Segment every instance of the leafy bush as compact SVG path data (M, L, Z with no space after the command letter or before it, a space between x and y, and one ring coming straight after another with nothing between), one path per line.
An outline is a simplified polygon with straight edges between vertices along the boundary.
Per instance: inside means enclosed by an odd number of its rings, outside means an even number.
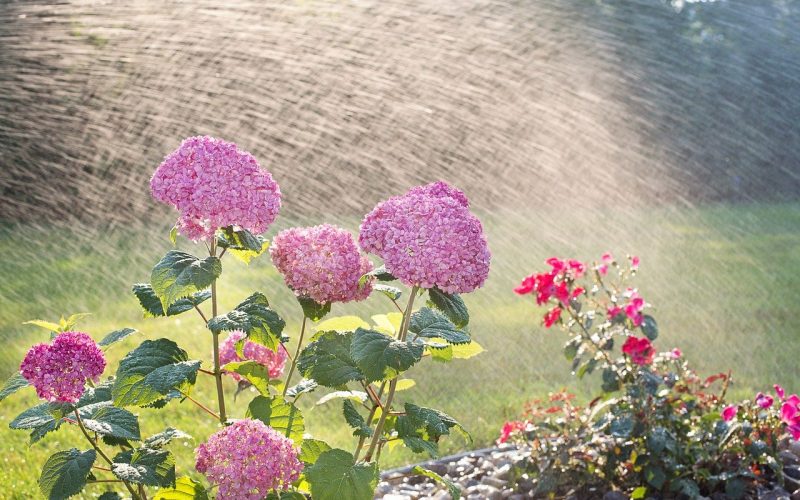
M751 401L726 405L725 398L731 380L730 373L721 373L702 379L691 369L678 348L658 353L654 345L660 335L656 320L648 313L649 305L630 284L639 269L639 259L633 256L621 265L607 253L590 267L576 260L548 259L551 270L526 277L515 291L521 295L533 295L538 305L549 306L542 322L547 329L557 325L569 337L562 352L579 379L595 374L601 392L584 408L575 405L573 396L563 391L529 403L521 420L505 423L498 441L516 440L532 447L528 471L536 480L536 493L543 495L573 493L584 499L618 489L635 499L657 494L690 498L722 491L730 498L743 498L759 484L784 483L780 451L788 442L787 432L795 439L800 438L800 397L785 395L783 389L775 385L778 400L761 392Z
M149 283L134 284L132 290L147 317L155 318L196 312L207 328L213 363L207 367L167 337L144 341L122 359L113 376L100 380L106 365L104 351L137 332L129 327L113 331L96 343L87 333L74 331L81 314L53 323L37 320L30 323L51 331L51 342L32 347L17 374L0 391L0 400L31 384L43 402L12 420L11 427L31 432L31 444L66 428L89 443L57 452L45 462L39 483L45 498L68 498L94 482L105 488L104 500L119 498L120 490L139 500L153 498L296 499L312 494L315 499L372 499L378 481L380 453L387 446L405 446L414 452L437 456L439 440L455 431L469 437L460 424L445 412L413 403L409 397L400 404L398 393L414 384L400 376L427 357L442 361L469 357L481 351L468 332L469 314L460 294L480 288L488 275L490 255L480 223L470 212L464 193L442 182L416 187L379 205L363 220L359 245L384 259L386 267L374 268L349 232L331 225L289 229L277 235L271 245L260 235L276 218L281 202L280 189L269 173L236 145L207 137L189 138L158 167L150 183L154 197L177 208L181 215L169 236L174 245L179 232L207 249L207 257L170 249L151 271ZM230 311L219 311L217 283L222 273L224 255L248 262L269 249L273 262L297 297L302 324L293 354L284 346L289 339L285 321L263 293L255 292ZM222 428L198 447L195 468L210 481L210 487L186 475L179 476L169 443L191 437L172 427L152 436L141 435L136 408L172 409L185 402L196 405L204 416L218 420ZM338 401L342 406L343 425L353 429L353 450L334 449L323 440L308 437L298 399L322 386L331 390L319 402ZM365 299L375 290L398 311L373 317L373 326L357 317L324 319L334 303ZM238 394L244 388L256 389L245 414L232 418L225 406L232 384L223 383L224 376L235 380ZM216 387L217 408L207 407L192 397L193 388L205 379ZM387 283L397 280L411 289L407 292ZM310 323L317 323L314 336L306 335ZM414 309L426 292L427 305Z

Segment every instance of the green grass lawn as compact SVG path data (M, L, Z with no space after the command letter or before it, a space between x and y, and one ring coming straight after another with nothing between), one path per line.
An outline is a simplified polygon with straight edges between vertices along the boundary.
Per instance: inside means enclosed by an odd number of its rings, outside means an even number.
M665 208L626 210L537 211L483 214L493 256L493 270L486 287L466 297L471 313L471 333L487 350L476 358L442 364L426 359L407 373L418 385L397 395L399 399L438 408L458 418L473 434L475 448L492 444L504 419L516 417L524 401L567 385L583 397L591 391L593 382L573 380L559 349L565 338L540 326L541 313L530 300L515 296L511 290L522 276L544 267L542 261L553 254L590 260L607 251L638 254L643 262L637 283L643 296L653 305L661 333L656 345L664 351L678 345L702 374L734 369L733 395L744 398L779 381L791 390L799 390L800 339L800 204L754 204L750 205L718 205L689 209ZM21 323L28 319L54 320L64 313L93 312L80 326L99 340L106 333L128 325L141 333L108 350L110 376L118 360L144 338L169 337L209 366L210 338L197 315L190 312L173 318L143 319L128 284L148 280L149 269L170 246L164 225L160 233L144 235L116 231L109 234L46 232L39 228L20 226L0 227L0 244L4 274L0 290L0 334L4 347L0 353L0 377L10 377L31 344L47 340L47 332ZM0 440L4 450L0 475L0 498L36 498L41 463L56 450L73 446L86 448L77 430L67 425L30 448L26 432L8 430L7 422L38 401L31 390L25 390L0 403ZM301 312L266 257L246 266L226 256L220 289L223 312L257 289L265 293L288 322L286 332L295 337ZM138 409L143 435L161 431L167 424L191 433L195 441L172 446L178 457L179 475L193 470L193 448L218 426L205 414L188 402L174 402L161 411ZM349 450L355 443L342 423L339 404L315 407L316 393L302 401L308 433ZM363 303L334 306L333 315L358 314L363 316L390 311L392 306L378 293ZM201 374L195 392L197 399L215 407L212 379ZM386 467L415 459L400 449L384 455ZM231 417L243 416L249 395L228 402ZM442 447L446 454L468 445L455 436ZM103 489L91 485L85 497L99 496Z

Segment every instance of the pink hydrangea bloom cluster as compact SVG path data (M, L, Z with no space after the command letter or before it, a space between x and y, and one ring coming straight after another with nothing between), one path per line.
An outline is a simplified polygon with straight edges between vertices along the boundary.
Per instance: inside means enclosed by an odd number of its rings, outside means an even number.
M33 385L39 397L50 402L62 402L75 403L83 396L86 380L96 381L105 369L106 361L103 353L90 336L83 332L69 331L58 334L50 344L37 344L28 351L20 367L21 375Z
M359 278L373 269L373 265L359 250L351 234L344 229L327 224L319 226L287 229L276 235L270 247L270 254L275 265L283 276L286 283L298 296L308 297L319 303L346 302L365 299L371 293L371 284L359 287Z
M463 192L443 182L414 187L402 196L396 196L378 204L363 220L360 230L359 243L364 250L381 256L388 271L406 284L430 288L435 286L448 293L466 293L482 286L488 276L491 257L481 223L469 210L468 200Z
M270 378L279 378L283 373L287 357L287 353L282 347L276 352L266 347L247 340L243 347L244 358L241 358L236 351L236 343L245 338L247 334L240 330L233 330L221 344L219 353L220 363L224 365L231 362L250 360L259 363L267 368ZM242 376L237 373L226 373L238 382L244 380Z
M237 421L214 434L196 449L196 469L219 487L216 498L220 500L261 500L273 490L282 490L298 479L303 467L297 456L297 451L290 440L258 420L245 419Z
M178 230L192 240L209 239L219 227L237 226L257 234L263 233L276 218L281 204L281 195L279 187L267 170L262 169L251 154L239 150L235 144L206 136L186 138L179 148L167 156L155 172L150 183L152 195L161 202L173 205L180 212Z

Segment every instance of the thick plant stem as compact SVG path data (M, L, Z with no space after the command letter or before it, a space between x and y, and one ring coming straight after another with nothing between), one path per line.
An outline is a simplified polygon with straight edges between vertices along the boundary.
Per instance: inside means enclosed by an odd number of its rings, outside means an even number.
M110 457L104 453L95 440L91 438L83 423L77 408L74 412L75 418L78 425L83 434L95 450L109 465L113 467L113 462ZM134 500L140 500L140 496L136 492L129 482L125 481L122 481L125 485Z
M290 369L285 382L284 388L282 392L282 397L286 398L285 397L290 386L290 382L293 374L296 367L297 360L299 356L303 341L306 327L307 319L306 315L304 313L302 323L301 330L296 350L290 366Z
M390 411L396 389L398 378L396 377L389 382L389 388L386 400L367 452L364 458L368 463L372 458L378 444L381 438L386 419ZM403 341L405 340L413 307L414 300L420 287L415 286L411 289L409 300L402 319L401 326L398 336L398 340Z
M224 425L226 421L226 415L223 384L222 379L222 371L220 366L219 347L219 339L220 331L212 331L213 342L214 374L216 383L219 411L219 420ZM216 317L218 313L216 278L211 284L212 317ZM210 248L210 253L213 257L216 253L216 243L213 239Z

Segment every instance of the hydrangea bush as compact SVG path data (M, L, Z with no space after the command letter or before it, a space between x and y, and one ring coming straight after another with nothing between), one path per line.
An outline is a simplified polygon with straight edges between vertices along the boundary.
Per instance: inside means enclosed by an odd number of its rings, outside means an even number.
M515 441L530 447L532 453L526 471L534 479L536 496L600 498L610 490L619 490L632 498L694 498L720 495L732 499L753 497L759 485L784 484L781 452L800 436L800 397L786 394L780 386L774 386L775 395L760 392L751 400L732 404L725 401L732 375L726 372L701 378L690 367L679 348L658 349L659 330L648 303L631 284L639 268L639 259L631 256L622 264L607 253L590 266L576 260L548 259L549 270L526 277L514 291L521 296L533 296L538 305L547 307L542 322L545 328L560 328L567 336L563 354L579 379L596 373L600 392L586 407L577 406L572 395L562 391L528 404L521 419L504 424L498 442Z
M73 331L80 314L54 323L37 320L31 323L51 331L51 343L32 346L16 375L0 390L0 400L30 385L44 402L15 417L10 426L30 432L32 444L59 431L64 442L83 438L83 445L56 452L45 462L39 482L44 497L58 499L77 495L88 485L105 500L129 496L137 500L194 498L253 499L372 499L378 483L380 454L385 447L404 446L416 453L437 456L439 440L455 431L469 437L460 424L445 412L417 404L411 391L397 395L414 384L404 374L426 358L442 361L470 357L482 350L470 337L468 311L460 295L481 287L488 275L490 255L480 222L471 214L465 193L442 182L418 187L378 205L364 218L358 241L346 230L330 225L288 229L274 237L271 247L262 235L277 217L282 198L277 182L252 156L230 143L205 136L186 139L156 170L150 183L154 199L174 206L180 214L170 236L174 246L179 233L208 254L199 256L172 248L152 269L149 282L131 287L147 318L194 314L207 328L212 363L196 360L169 338L146 339L124 357L115 371L107 372L104 351L137 332L129 327L113 331L96 343L89 334ZM247 263L268 250L273 262L298 300L299 332L290 331L265 294L256 291L230 311L219 311L217 285L223 270L223 257L235 257ZM152 436L142 436L137 409L183 410L195 404L199 417L215 419L221 428L211 436L200 436L194 467L207 481L198 481L187 475L189 464L177 464L169 443L190 438L187 433L170 427ZM298 399L320 388L326 389L319 403L341 403L343 424L353 431L351 449L334 449L322 439L307 435ZM397 311L373 317L374 326L354 316L324 319L335 303L366 299L373 293ZM216 407L209 408L192 397L195 385L207 383L216 387ZM230 414L225 402L240 394L253 395L244 414ZM383 257L384 265L376 267L361 250ZM389 284L396 280L409 287L406 291ZM285 347L290 338L297 344L292 353ZM446 483L455 497L459 494L454 484Z

